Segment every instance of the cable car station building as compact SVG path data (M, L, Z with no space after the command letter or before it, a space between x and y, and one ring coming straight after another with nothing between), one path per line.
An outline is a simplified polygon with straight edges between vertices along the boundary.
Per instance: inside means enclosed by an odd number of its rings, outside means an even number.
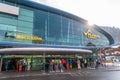
M90 49L89 51L87 46L85 46L89 43L92 43L97 46L108 46L114 43L113 37L96 25L90 26L87 23L87 21L79 17L69 13L47 6L35 2L24 0L0 0L0 49L1 65L3 64L5 60L11 60L12 58L13 62L16 59L26 58L28 62L30 62L32 66L32 70L39 70L39 66L47 59L59 59L64 58L68 59L75 58L76 55L85 55L89 53L92 53ZM3 68L0 70L4 70Z

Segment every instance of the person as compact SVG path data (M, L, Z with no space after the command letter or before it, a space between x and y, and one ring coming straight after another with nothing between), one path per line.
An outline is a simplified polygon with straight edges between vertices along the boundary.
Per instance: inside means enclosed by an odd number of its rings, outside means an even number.
M58 60L55 60L54 64L55 66L55 72L58 72L59 71L58 64Z
M30 71L31 67L31 62L28 62L27 71Z
M47 59L45 63L45 71L48 72L49 70L50 63L48 59Z
M84 67L87 68L87 63L88 65L87 60L87 59L84 59Z
M79 71L81 68L80 63L80 59L77 60L77 65Z
M55 71L55 61L56 60L52 59L53 65L53 71Z
M62 57L61 61L64 67L65 70L66 68L66 60L63 58Z
M27 68L26 66L28 72L29 71L31 70L31 58L27 58Z
M8 71L9 65L10 62L7 60L5 62L5 71Z
M22 65L23 71L26 71L27 63L26 59L24 59L26 58L22 59Z
M92 58L89 58L89 67L92 67Z
M53 71L53 63L51 59L50 62L50 71Z
M70 69L72 69L72 59L69 60L70 65Z
M16 60L16 69L18 72L19 68L19 62L20 61Z
M98 69L100 64L99 60L96 60L96 64L95 69Z
M61 60L59 60L59 65L58 65L60 72L63 72L62 67L63 66L61 62Z
M84 68L84 63L83 58L80 58L80 62L81 68Z
M66 69L69 70L70 68L69 64L69 60L67 58L66 63Z
M18 63L18 70L20 73L23 69L22 64L23 64L22 60L19 60Z

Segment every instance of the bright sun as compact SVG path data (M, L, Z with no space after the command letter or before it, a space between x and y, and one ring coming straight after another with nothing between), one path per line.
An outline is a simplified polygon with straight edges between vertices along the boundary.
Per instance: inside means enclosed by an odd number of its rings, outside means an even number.
M94 26L94 23L90 21L88 21L88 25L92 26L93 24Z

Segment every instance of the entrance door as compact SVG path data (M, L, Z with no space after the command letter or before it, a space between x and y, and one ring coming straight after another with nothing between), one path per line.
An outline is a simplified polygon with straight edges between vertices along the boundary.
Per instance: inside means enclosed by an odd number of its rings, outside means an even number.
M31 70L43 70L44 68L44 60L41 56L41 58L39 57L35 57L37 58L32 58L31 63Z
M17 64L16 66L17 61L18 61L22 58L3 58L2 67L2 71L15 70L17 70Z

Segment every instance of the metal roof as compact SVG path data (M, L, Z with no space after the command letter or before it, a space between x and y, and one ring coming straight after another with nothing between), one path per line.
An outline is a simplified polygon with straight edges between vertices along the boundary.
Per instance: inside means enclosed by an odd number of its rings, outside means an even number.
M5 47L9 46L7 47L11 46L15 47L13 46L20 47L41 47L54 48L62 48L75 49L88 49L88 50L92 48L92 49L95 48L99 49L100 48L109 48L112 46L78 46L64 45L58 45L44 44L39 44L29 43L25 43L11 42L0 42L1 47L2 46L7 46Z

